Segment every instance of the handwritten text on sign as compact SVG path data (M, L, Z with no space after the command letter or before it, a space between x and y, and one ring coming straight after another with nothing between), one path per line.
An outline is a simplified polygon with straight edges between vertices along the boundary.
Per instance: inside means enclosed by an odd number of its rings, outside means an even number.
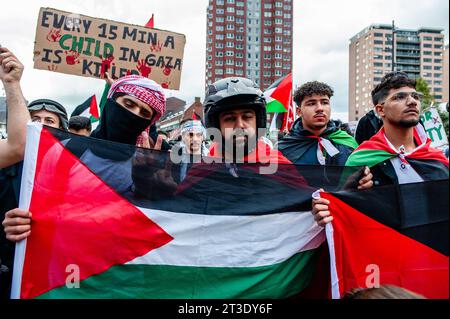
M103 78L106 71L115 79L130 74L142 75L156 81L165 88L179 90L185 41L184 35L167 31L132 25L65 12L49 8L41 8L39 13L34 54L34 68L89 77Z

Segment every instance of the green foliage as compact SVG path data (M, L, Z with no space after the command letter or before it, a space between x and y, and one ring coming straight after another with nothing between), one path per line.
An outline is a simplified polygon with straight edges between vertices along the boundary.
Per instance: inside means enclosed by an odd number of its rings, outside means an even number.
M419 77L416 81L416 90L424 95L424 97L422 101L421 100L422 109L428 108L434 100L434 96L430 93L430 88L429 90L428 84L424 79L420 78Z

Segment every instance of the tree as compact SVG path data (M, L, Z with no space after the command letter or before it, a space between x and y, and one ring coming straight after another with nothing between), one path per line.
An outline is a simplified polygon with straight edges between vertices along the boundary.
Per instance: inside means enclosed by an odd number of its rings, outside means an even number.
M416 81L416 90L424 95L423 99L421 100L422 110L423 110L435 103L435 100L434 95L431 94L428 84L423 78L418 78ZM440 110L438 106L437 109L439 116L440 116L444 126L447 136L449 136L449 113L445 111Z

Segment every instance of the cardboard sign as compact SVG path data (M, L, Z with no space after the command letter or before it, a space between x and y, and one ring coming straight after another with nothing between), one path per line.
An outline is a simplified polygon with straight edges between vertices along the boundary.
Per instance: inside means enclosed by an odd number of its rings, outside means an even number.
M431 147L439 148L443 146L448 145L448 141L443 123L435 107L430 107L424 111L420 118L431 141Z
M179 89L185 42L185 36L177 33L122 23L70 13L49 8L41 8L38 19L34 52L34 68L88 77L103 78L106 71L115 79L131 74L141 75L152 79L167 89Z

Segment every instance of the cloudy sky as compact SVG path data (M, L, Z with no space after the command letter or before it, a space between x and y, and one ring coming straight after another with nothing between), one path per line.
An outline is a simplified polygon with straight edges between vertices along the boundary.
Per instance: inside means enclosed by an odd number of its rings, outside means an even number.
M33 69L33 50L37 18L40 7L50 7L66 11L128 23L145 25L152 13L155 13L155 24L157 28L186 34L186 43L180 91L168 91L168 96L177 96L191 103L196 96L204 97L205 42L206 36L206 8L209 0L135 0L131 1L115 0L33 0L17 0L2 5L0 12L0 44L11 49L25 65L26 69L23 79L23 91L28 100L45 97L55 99L65 104L69 112L90 95L95 94L100 97L104 83L100 80L68 75ZM294 86L312 80L326 81L335 89L335 96L333 100L334 117L346 120L348 93L348 42L351 37L372 23L390 23L395 19L397 27L416 29L422 26L445 29L446 43L448 43L449 18L448 14L449 0L341 0L294 0Z

